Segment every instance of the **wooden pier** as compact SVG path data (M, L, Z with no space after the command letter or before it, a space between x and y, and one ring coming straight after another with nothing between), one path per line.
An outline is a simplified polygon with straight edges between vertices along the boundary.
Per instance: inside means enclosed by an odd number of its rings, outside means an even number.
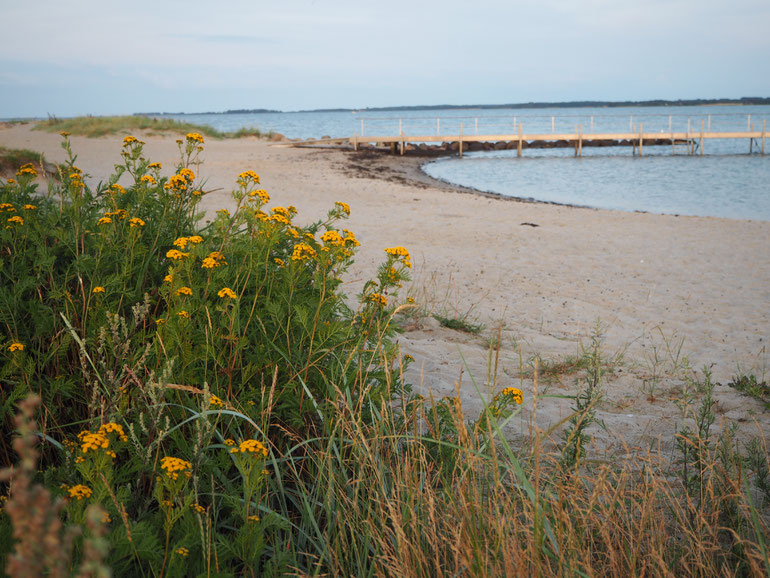
M462 157L464 148L471 143L505 143L501 148L517 149L517 156L521 157L524 148L537 148L574 147L576 156L582 156L583 147L598 146L632 146L635 154L643 155L644 146L656 146L667 145L675 149L684 146L690 155L703 154L705 141L715 139L746 139L749 145L749 153L754 153L754 147L764 156L767 135L766 130L766 121L763 120L761 131L757 130L718 132L705 130L703 121L699 131L645 132L641 124L638 131L611 133L583 133L582 126L572 133L524 133L521 123L518 127L518 132L514 134L463 134L461 124L459 133L448 135L416 135L401 133L397 135L361 135L355 134L351 137L316 139L292 142L293 146L332 145L347 145L356 150L363 144L390 145L394 153L397 148L402 156L410 143L440 143L446 146L457 142L456 150Z

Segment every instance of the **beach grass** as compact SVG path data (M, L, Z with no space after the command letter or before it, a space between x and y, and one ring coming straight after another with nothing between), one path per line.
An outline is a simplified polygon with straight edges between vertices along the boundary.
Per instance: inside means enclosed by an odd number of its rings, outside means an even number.
M414 394L405 377L412 359L401 354L395 338L399 314L421 305L399 297L398 289L409 280L411 261L406 247L383 248L381 265L356 300L344 297L340 280L359 247L354 232L341 228L351 209L341 200L308 226L295 224L295 207L275 205L254 171L245 170L236 181L234 213L222 210L201 226L197 177L192 171L205 143L201 133L191 132L181 141L179 166L169 172L145 157L141 141L127 135L115 175L92 190L84 183L67 136L63 180L41 196L36 189L34 163L19 166L14 179L0 183L0 252L4 259L0 272L0 376L5 396L0 407L0 477L9 483L0 514L0 555L8 575L258 576L264 575L423 576L603 575L764 576L769 572L770 462L766 440L756 436L745 448L736 441L732 427L715 434L714 385L707 370L689 374L682 391L675 446L670 454L644 447L626 448L626 458L604 459L593 443L608 372L617 357L606 356L598 330L578 356L544 364L546 375L576 375L578 389L558 396L543 394L539 359L532 360L532 394L506 385L493 369L483 384L468 376L483 406L476 416L467 416L460 397L426 398ZM537 411L556 397L571 403L562 421L545 432L537 426ZM502 326L489 352L500 355ZM131 175L131 185L118 185L119 175Z
M43 154L26 149L17 149L0 147L0 174L13 174L23 165L30 163L37 166L41 166L44 161Z
M35 128L39 130L45 130L49 132L66 132L70 134L91 137L97 137L114 134L123 133L128 134L139 131L146 131L151 134L175 133L182 135L193 132L217 139L226 138L240 138L248 136L262 137L262 132L255 128L249 129L244 128L232 133L221 132L208 125L202 125L181 121L176 119L141 115L126 115L122 116L85 116L69 118L63 118L51 117L47 120L39 122Z

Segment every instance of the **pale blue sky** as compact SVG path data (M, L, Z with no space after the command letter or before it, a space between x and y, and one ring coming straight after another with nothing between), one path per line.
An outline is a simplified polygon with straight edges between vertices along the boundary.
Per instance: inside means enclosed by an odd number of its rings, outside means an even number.
M483 104L537 101L670 99L769 96L770 4L769 0L440 0L339 0L228 1L164 0L0 0L3 28L0 38L0 117L129 113L142 111L191 112L247 108L290 110L327 107L363 107L428 104Z

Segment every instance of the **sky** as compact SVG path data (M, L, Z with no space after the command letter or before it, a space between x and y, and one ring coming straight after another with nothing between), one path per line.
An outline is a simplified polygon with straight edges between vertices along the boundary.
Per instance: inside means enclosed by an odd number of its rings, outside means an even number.
M201 0L0 0L3 29L0 38L0 118L122 114L141 112L196 112L262 108L284 110L450 104L489 104L586 100L608 101L662 99L769 97L770 7L768 0L287 0L275 1Z

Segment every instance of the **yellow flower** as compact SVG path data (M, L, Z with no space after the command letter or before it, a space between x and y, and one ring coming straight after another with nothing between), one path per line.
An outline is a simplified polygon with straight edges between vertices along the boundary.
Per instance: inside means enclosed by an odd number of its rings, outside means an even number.
M125 136L123 140L123 145L124 147L130 145L134 143L139 143L138 139L132 136Z
M227 298L234 299L237 297L235 293L230 288L226 287L218 291L217 295L221 298Z
M177 314L180 318L189 319L189 314L186 310L182 310L177 313Z
M80 501L80 500L89 498L93 492L90 488L82 484L78 484L68 489L69 496Z
M235 441L229 438L224 440L224 444L228 446L235 446Z
M61 131L59 132L60 136L65 137L65 138L70 135L70 133L65 131Z
M216 211L217 213L218 214L224 217L228 217L230 216L230 212L226 209L223 208Z
M202 264L202 268L214 268L221 265L227 265L225 257L221 252L217 251L213 251L203 260Z
M188 185L187 180L181 175L177 174L172 176L168 180L164 185L164 189L167 190L176 189L181 191L185 191Z
M22 210L36 210L37 208L37 206L30 204L26 204L22 206Z
M170 274L169 274L164 277L164 282L172 283L173 281L173 276Z
M330 230L321 235L320 240L326 244L335 245L343 245L344 241L343 237L336 231Z
M255 523L260 521L260 520L259 516L255 515L251 515L247 517L247 521L249 522L253 522Z
M117 192L121 194L125 194L125 188L120 185L116 183L110 186L112 191Z
M195 503L194 502L191 506L197 513L201 514L205 513L205 508L199 504Z
M37 176L37 171L32 163L28 163L21 166L17 172L16 175L20 177L25 176L29 176L33 177Z
M203 136L198 133L187 133L185 138L189 141L197 142L203 144L204 140Z
M243 172L238 175L238 181L242 181L242 184L246 184L246 182L251 181L256 184L260 184L260 177L253 170L249 170Z
M97 225L101 225L108 224L112 223L112 218L107 216L101 218L97 221Z
M109 440L105 434L100 431L95 433L88 431L84 431L77 435L80 440L82 453L85 454L89 451L97 451L100 449L108 449L109 445Z
M97 286L93 288L92 293L96 294L99 293L105 293L105 288L102 286Z
M179 296L183 295L192 296L193 292L191 288L186 286L183 286L178 289L176 293Z
M411 297L407 297L406 300L407 303L410 304L415 304L415 299Z
M129 223L130 227L141 227L145 226L146 223L140 218L136 217L129 219Z
M203 259L201 267L204 268L214 268L218 266L218 265L217 261L212 258L208 257Z
M250 191L249 196L253 198L257 196L264 205L270 201L270 196L263 188L258 190Z
M274 262L280 266L282 267L285 266L285 262L282 259L278 258L274 258Z
M179 556L186 557L190 554L188 549L184 547L181 547L177 549L176 548L175 553L179 555Z
M305 243L298 243L293 249L292 257L291 257L293 261L300 261L307 260L311 259L316 256L316 251L309 245Z
M161 169L162 167L161 163L157 162L152 162L154 163L150 163L148 166L149 169Z
M224 403L223 402L218 396L212 395L210 397L210 405L214 407L224 407Z
M6 180L6 183L10 185L16 184L18 182L14 179L10 178Z
M390 248L386 248L385 251L387 254L396 258L396 260L402 260L405 266L411 268L410 256L408 251L403 247L398 247Z
M369 298L370 301L383 308L387 306L387 301L386 297L378 293L373 293Z
M285 225L289 225L292 223L284 216L279 214L275 214L264 220L268 221L275 222Z
M189 471L191 468L191 462L174 457L167 456L161 459L161 469L165 470L165 474L170 478L174 480L178 479L179 472L189 475Z
M340 201L336 201L338 202L335 202L335 205L341 209L345 214L350 215L350 208L348 204Z
M195 236L188 237L187 239L189 243L195 244L199 244L203 242L203 238L202 237L198 235L193 235Z
M522 404L523 400L523 394L521 390L517 388L512 387L508 387L502 390L502 395L506 397L510 397L517 404Z
M187 168L183 168L179 170L178 174L190 183L195 180L195 173L191 170Z
M185 249L189 241L189 238L185 237L178 237L173 243L173 245L180 248L181 249Z
M266 446L259 441L254 439L249 439L241 442L238 447L231 450L231 453L241 453L248 454L256 458L268 456L268 450Z
M18 342L14 342L8 347L8 351L11 352L19 351L23 351L25 347L24 344Z
M13 216L7 220L8 223L12 223L20 225L24 225L24 221L22 217L18 216Z
M156 184L156 181L157 182L153 176L149 175L144 175L140 178L140 182L148 184Z
M180 251L175 249L171 249L166 253L166 257L175 260L180 260L189 255L189 253L184 253Z
M15 212L15 207L10 203L0 203L0 211L4 211Z

